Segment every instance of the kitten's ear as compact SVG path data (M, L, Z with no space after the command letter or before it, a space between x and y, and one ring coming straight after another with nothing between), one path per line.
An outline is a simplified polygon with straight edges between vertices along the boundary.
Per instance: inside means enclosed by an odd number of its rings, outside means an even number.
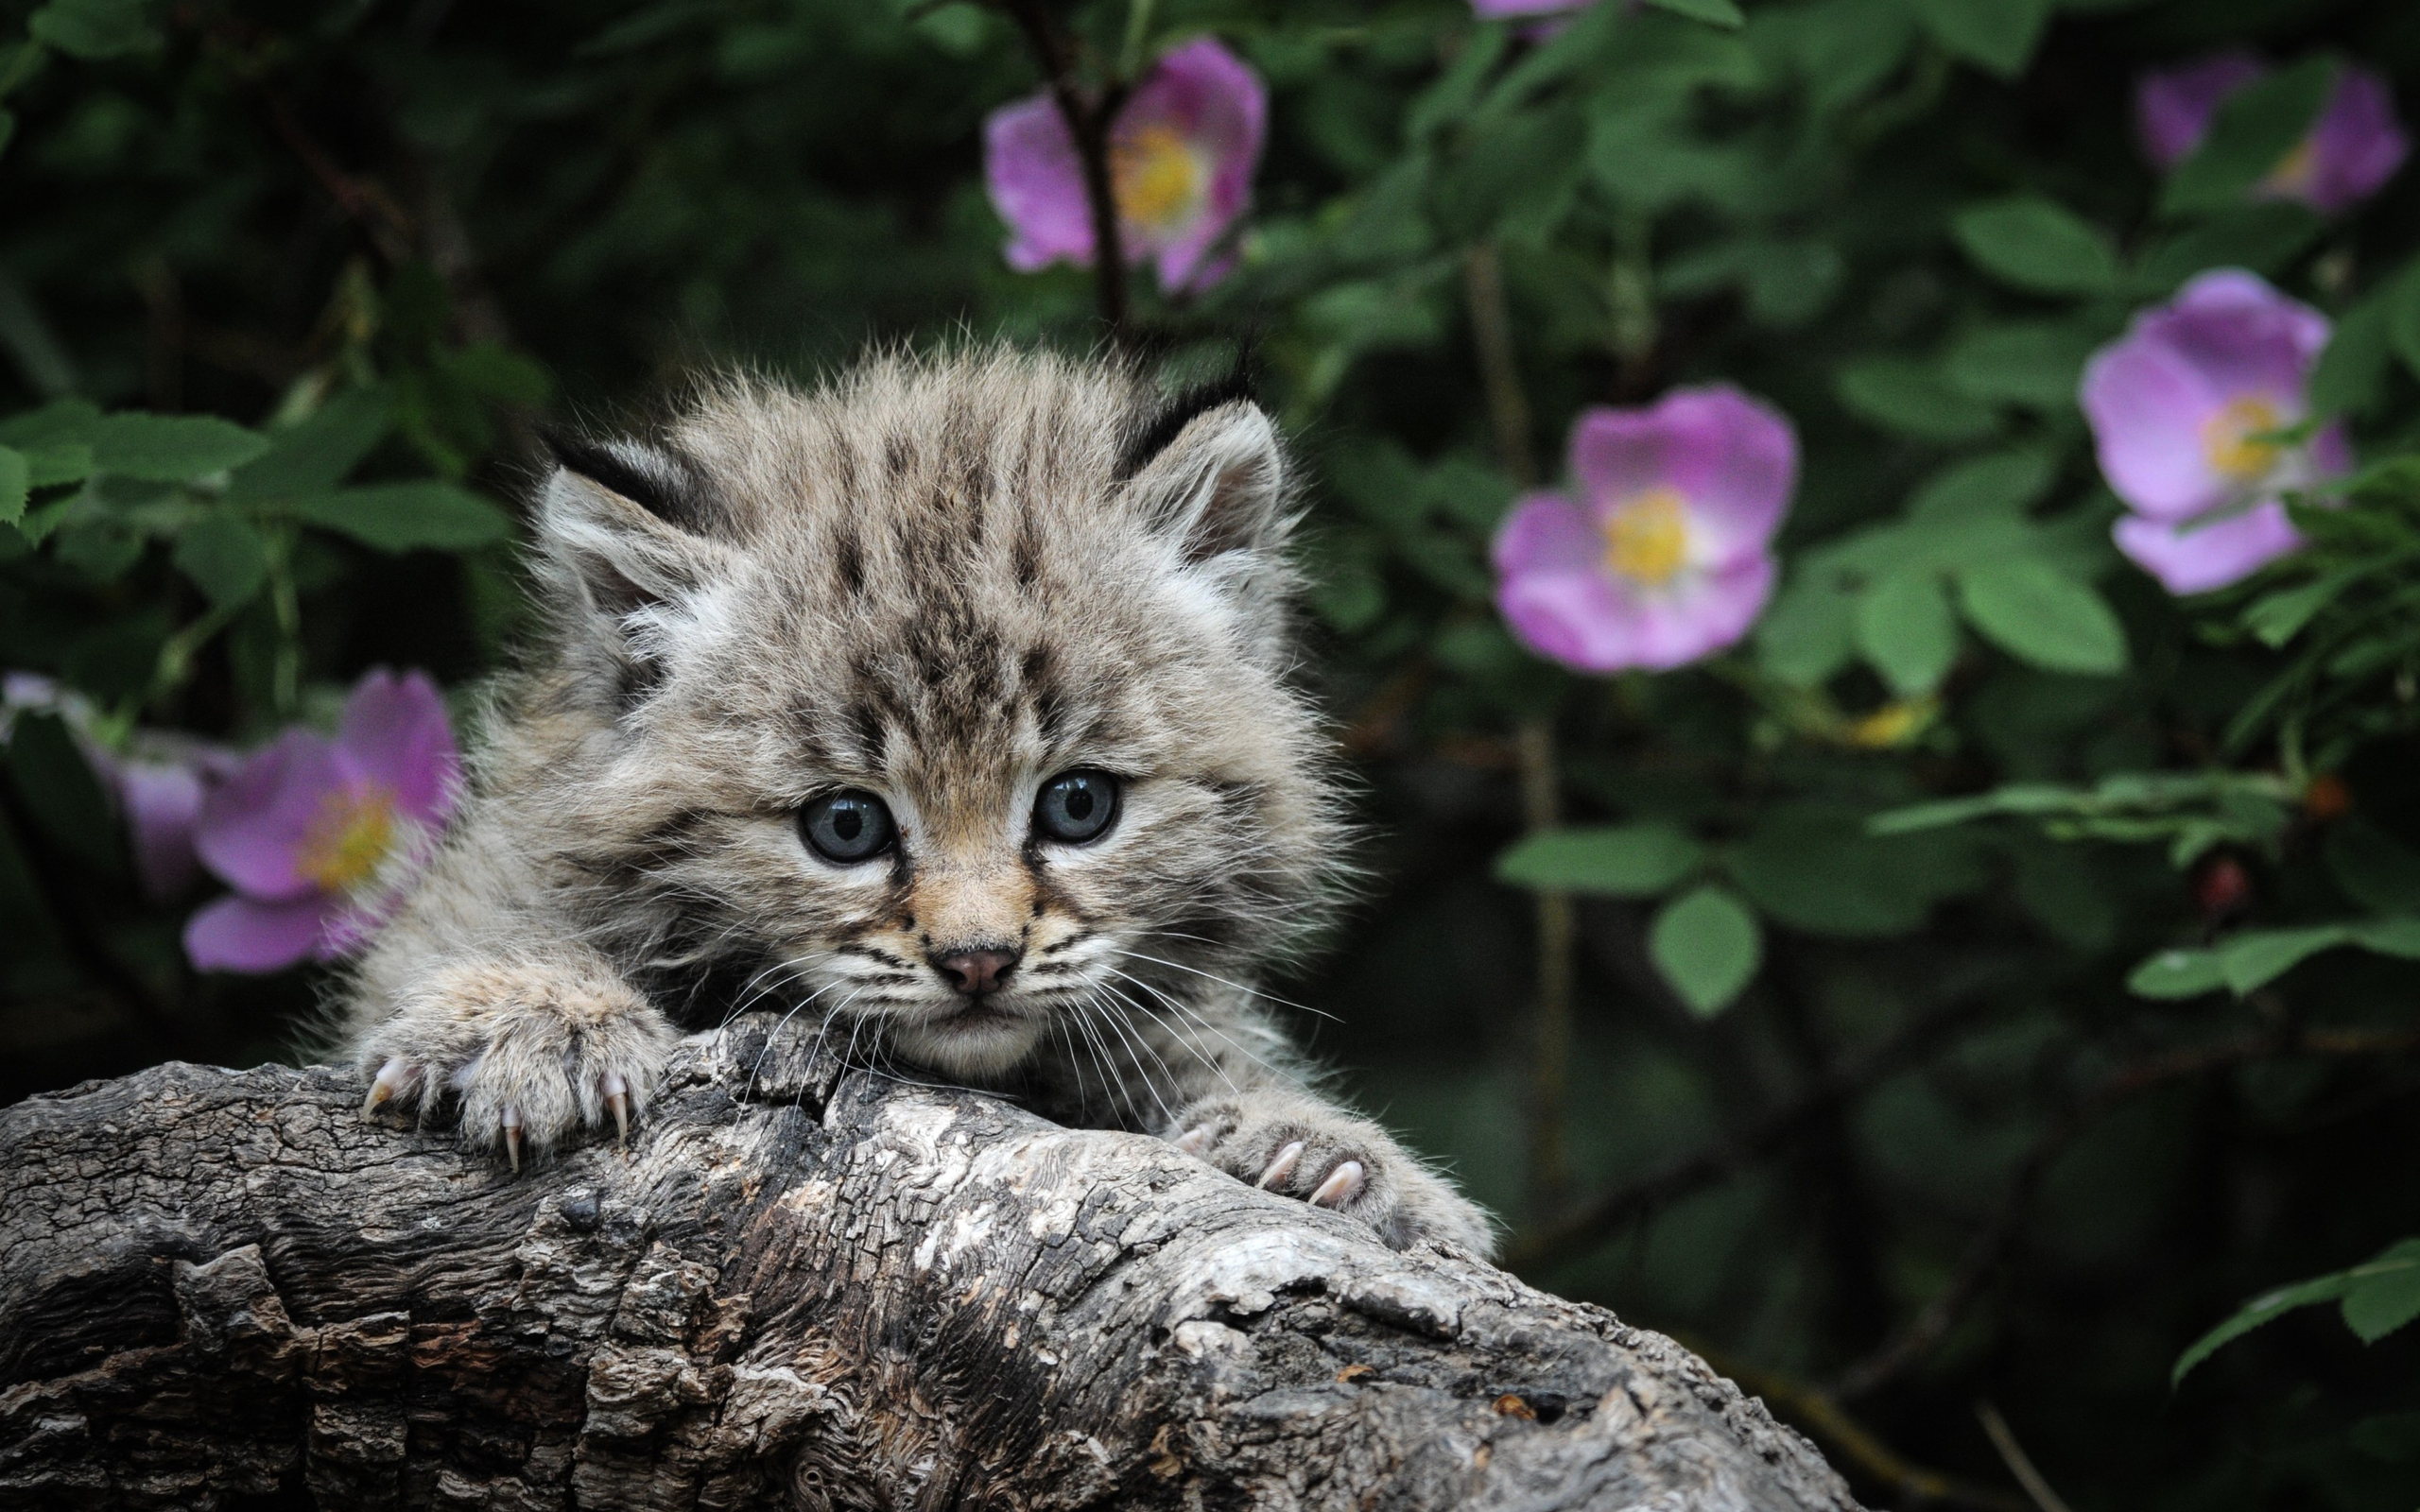
M1182 536L1188 559L1201 563L1229 552L1253 552L1281 546L1287 531L1288 464L1273 423L1258 406L1246 399L1229 399L1187 413L1182 405L1163 414L1129 449L1132 492L1157 524Z
M548 434L544 438L558 464L543 489L537 531L557 592L594 613L617 621L649 608L687 598L702 588L728 551L705 533L720 510L712 485L694 462L675 451L632 440L598 441Z

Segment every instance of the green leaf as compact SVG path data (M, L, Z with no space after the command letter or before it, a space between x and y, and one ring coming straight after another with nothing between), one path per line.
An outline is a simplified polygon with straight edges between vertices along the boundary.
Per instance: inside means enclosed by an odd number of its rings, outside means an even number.
M2366 1344L2372 1344L2420 1316L2420 1240L2406 1240L2348 1273L2349 1284L2339 1310L2347 1327Z
M1758 658L1765 670L1782 681L1799 687L1815 687L1847 665L1855 649L1857 599L1840 589L1829 575L1812 574L1799 568L1757 626L1755 634Z
M2187 1349L2171 1370L2171 1385L2225 1344L2298 1308L2336 1301L2345 1324L2368 1344L2420 1316L2420 1237L2399 1241L2362 1264L2281 1288L2255 1298Z
M2193 997L2221 989L2226 985L2220 952L2208 949L2173 949L2157 954L2141 962L2126 980L2129 990L2145 998L2170 1000Z
M2014 286L2031 292L2059 295L2102 294L2116 289L2120 276L2115 246L2103 232L2054 201L2037 197L2021 197L1971 207L1953 218L1952 232L1977 266Z
M2420 259L2415 259L2397 281L2386 317L2388 336L2395 353L2415 375L2420 375Z
M2007 79L2021 75L2032 55L2049 17L2052 0L1914 0L1913 8L1920 24L1949 53Z
M1930 440L1951 442L1973 439L1994 430L1997 420L1992 409L1951 388L1933 366L1906 357L1879 356L1854 361L1841 369L1834 387L1839 399L1850 411L1882 428Z
M2391 287L2356 303L2336 320L2330 339L2310 377L2308 394L2312 411L2323 416L2366 413L2381 396L2391 363L2391 317L2397 313L2392 297L2406 290ZM2420 295L2413 298L2413 357L2420 360ZM2405 284L2420 289L2420 280L2407 280Z
M2358 816L2347 816L2331 827L2324 846L2324 856L2331 876L2346 896L2366 908L2381 913L2420 915L2420 853Z
M1673 13L1719 26L1736 28L1744 25L1744 17L1734 0L1648 0L1648 3Z
M95 470L136 481L182 482L237 467L262 455L270 445L265 437L225 420L208 416L164 416L136 412L126 412L104 417L92 428L90 439Z
M2295 929L2245 932L2218 946L2221 974L2227 986L2239 997L2277 978L2314 954L2350 941L2344 928L2332 925Z
M1688 833L1670 824L1651 821L1619 826L1555 831L1530 836L1501 854L1495 866L1498 880L1531 888L1620 897L1647 897L1660 894L1699 867L1703 857L1703 847Z
M93 60L158 50L164 41L150 20L148 0L53 0L28 18L29 35L76 59Z
M274 500L330 490L339 485L389 431L392 416L391 399L382 387L352 389L328 401L305 420L270 434L268 452L235 471L230 483L228 499L247 502Z
M11 448L0 446L0 524L14 525L23 516L28 497L30 471L25 455Z
M1858 647L1896 695L1905 698L1935 690L1956 658L1959 643L1955 614L1940 578L1930 573L1905 573L1882 579L1858 599L1857 628Z
M1922 926L1935 902L1973 890L1988 879L1970 842L1959 835L1939 833L1883 836L1870 833L1861 815L1812 805L1774 805L1762 815L1749 833L1721 858L1730 877L1765 915L1796 929L1841 937L1883 937L1906 934Z
M1728 890L1710 884L1695 889L1661 908L1651 926L1648 944L1651 958L1685 1005L1700 1017L1708 1019L1728 1006L1754 978L1761 960L1761 933L1754 916Z
M181 535L173 558L176 566L196 583L216 609L230 610L250 601L266 583L269 563L268 545L258 530L240 516L223 511L210 514L186 528Z
M510 532L510 518L496 505L459 487L435 480L366 486L301 495L285 502L284 507L295 517L389 553L418 549L466 550L502 540Z
M1968 397L1989 403L2004 403L2049 412L2072 412L2076 405L2083 365L2098 342L2092 332L2059 323L1982 326L1959 338L1945 352L1944 369L1952 385Z
M1978 631L2020 660L2050 671L2106 675L2123 671L2128 660L2123 627L2098 592L2037 560L2018 559L1979 564L1959 573L1961 608Z
M2366 572L2369 564L2360 563L2330 573L2316 580L2264 595L2243 610L2243 623L2261 643L2273 648L2282 647L2293 639L2354 580Z
M2031 450L2014 450L1951 464L1929 475L1910 499L1908 515L1910 522L1945 530L1961 524L1979 524L1993 518L2020 514L2047 491L2054 476L2055 463L2048 454ZM1996 536L1983 536L1982 540L1996 541Z
M2325 232L2328 221L2308 207L2296 203L2271 201L2238 206L2221 212L2153 247L2142 259L2134 282L2138 292L2149 297L2163 297L2195 275L2217 266L2237 266L2273 276Z
M2177 167L2163 187L2158 208L2163 215L2179 215L2222 209L2238 204L2302 142L2334 86L2338 67L2332 60L2313 56L2233 94L2221 106L2208 134L2195 154Z
M124 869L114 817L106 791L61 718L48 712L28 712L16 718L6 748L9 776L39 827L70 854L96 872L114 877Z

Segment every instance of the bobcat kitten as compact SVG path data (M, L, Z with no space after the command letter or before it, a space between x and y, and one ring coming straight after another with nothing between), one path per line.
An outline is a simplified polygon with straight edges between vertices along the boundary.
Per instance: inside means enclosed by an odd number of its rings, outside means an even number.
M1288 464L1269 419L1247 400L1213 391L1169 404L1129 368L1001 352L937 359L879 358L821 393L736 381L704 394L654 439L562 443L536 516L549 636L501 702L459 820L355 972L345 1030L374 1105L459 1106L463 1140L520 1158L644 1109L678 1033L759 1002L814 1016L838 1044L1010 1094L1069 1125L1153 1131L1242 1179L1364 1219L1395 1246L1432 1237L1485 1253L1492 1242L1484 1215L1384 1133L1313 1093L1250 983L1322 919L1334 895L1344 827L1316 714L1288 681Z

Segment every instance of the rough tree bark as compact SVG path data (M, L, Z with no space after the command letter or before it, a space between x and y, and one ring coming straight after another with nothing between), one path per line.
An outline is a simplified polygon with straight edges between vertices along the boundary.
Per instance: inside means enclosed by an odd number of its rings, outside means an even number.
M683 1050L666 1094L625 1153L591 1145L517 1180L460 1154L443 1135L362 1122L354 1085L329 1070L164 1068L0 1109L0 1505L12 1507L1338 1507L1837 1509L1856 1504L1811 1448L1678 1345L1447 1252L1392 1253L1345 1220L1249 1189L1150 1138L1063 1129L988 1098L840 1070L769 1021L752 1019Z

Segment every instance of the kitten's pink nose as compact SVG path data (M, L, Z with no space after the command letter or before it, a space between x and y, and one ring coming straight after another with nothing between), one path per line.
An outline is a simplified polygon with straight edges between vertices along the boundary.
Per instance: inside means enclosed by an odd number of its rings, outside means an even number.
M1014 949L988 948L951 952L930 957L932 964L951 984L955 991L973 996L997 989L1021 956Z

